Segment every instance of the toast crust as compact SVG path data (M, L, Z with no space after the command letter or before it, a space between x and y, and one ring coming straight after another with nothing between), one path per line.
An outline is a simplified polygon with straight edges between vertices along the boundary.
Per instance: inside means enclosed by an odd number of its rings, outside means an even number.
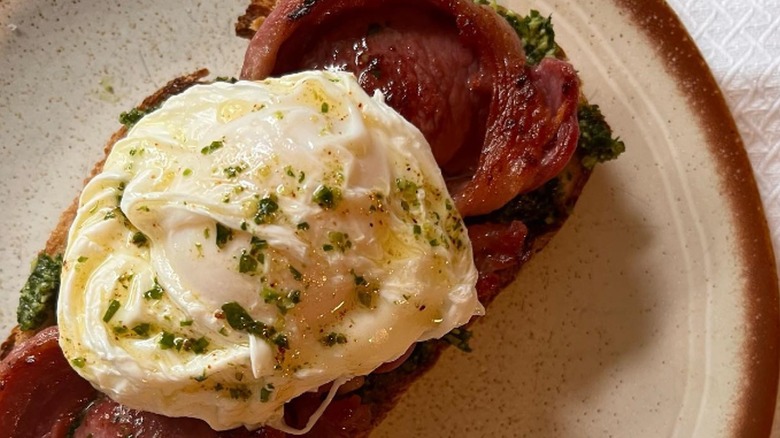
M276 6L276 0L251 0L250 4L243 15L238 18L235 24L235 31L237 36L248 39L252 38L257 30L271 11Z

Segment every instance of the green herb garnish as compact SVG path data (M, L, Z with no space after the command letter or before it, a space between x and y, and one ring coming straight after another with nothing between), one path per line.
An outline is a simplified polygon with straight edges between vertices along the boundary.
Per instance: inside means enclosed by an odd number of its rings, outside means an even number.
M137 108L134 108L129 111L120 113L119 120L126 128L130 128L143 118L148 112Z
M320 342L326 346L331 347L338 344L346 344L347 340L346 336L342 333L332 332L320 339Z
M279 206L275 195L269 195L259 200L257 211L254 218L256 224L272 223L279 209Z
M144 338L148 337L151 327L152 326L148 323L142 323L137 325L132 328L132 331L138 335Z
M175 347L175 339L176 339L175 335L166 331L163 331L159 343L161 349L166 350L171 349Z
M130 242L139 247L143 247L147 245L148 241L148 240L147 236L143 233L139 231L138 231L133 234L133 235Z
M264 403L269 401L274 389L274 385L269 383L262 387L260 391L260 400Z
M289 270L292 275L294 280L299 281L303 280L303 274L294 267L295 266L289 265Z
M32 271L21 291L17 313L17 321L21 330L26 331L39 329L48 319L54 316L55 305L59 290L62 265L62 256L52 257L44 253L40 253L32 267Z
M216 224L216 244L218 248L223 249L228 241L232 240L233 236L233 231L228 227L218 222Z
M224 146L224 142L222 141L213 141L211 144L201 149L201 154L206 155L208 155L220 149Z
M258 266L258 262L253 256L244 251L243 250L239 260L239 273L251 273L256 272Z
M332 231L328 233L329 246L327 245L323 246L323 250L330 251L334 249L334 248L338 249L342 252L344 252L352 247L352 243L347 233ZM328 246L327 250L326 246Z
M221 308L230 327L236 330L245 332L268 339L271 328L262 322L256 321L251 317L241 305L236 302L231 302L223 305Z
M112 300L109 304L109 305L103 317L103 321L107 323L111 320L119 309L121 305L119 301L115 300Z
M144 298L148 300L155 299L153 300L158 300L162 298L164 292L163 288L159 284L155 278L154 286L143 294Z
M379 288L370 282L362 275L356 275L353 270L352 274L354 278L355 292L359 303L364 306L371 309L375 308L377 299L379 292Z
M583 153L582 162L583 166L588 169L592 169L596 164L615 159L625 151L625 143L618 138L613 138L611 129L607 123L598 105L581 104L578 109L578 119L580 131L580 136L578 145Z
M330 209L335 207L341 199L342 195L340 190L338 188L334 188L324 185L320 185L315 190L312 198L314 202L324 209Z

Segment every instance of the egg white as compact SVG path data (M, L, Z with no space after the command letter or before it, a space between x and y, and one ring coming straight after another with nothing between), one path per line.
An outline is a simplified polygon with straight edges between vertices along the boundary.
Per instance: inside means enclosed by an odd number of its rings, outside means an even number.
M330 382L365 374L403 354L415 342L442 336L483 311L475 291L477 275L469 239L422 133L385 104L380 93L368 97L349 73L306 72L260 82L216 83L192 87L144 117L113 148L101 173L85 186L66 250L58 309L60 345L76 371L111 398L130 407L168 415L202 418L216 430L282 423L283 403Z

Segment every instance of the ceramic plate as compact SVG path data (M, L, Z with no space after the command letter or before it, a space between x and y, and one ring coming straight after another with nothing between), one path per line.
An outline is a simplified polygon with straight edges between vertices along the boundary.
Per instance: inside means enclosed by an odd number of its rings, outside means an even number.
M583 77L586 96L600 106L629 149L620 160L598 167L571 219L548 248L527 265L516 282L489 308L488 316L476 324L472 354L450 349L433 371L416 383L374 435L378 436L691 437L754 437L767 435L771 425L778 374L778 284L768 235L752 173L736 128L709 71L676 17L660 0L510 1L506 3L519 12L533 7L545 14L553 13L558 39ZM205 65L218 75L237 75L246 42L232 35L232 23L245 7L242 1L200 2L135 0L118 6L94 0L68 2L13 0L0 3L0 148L2 155L0 274L0 327L5 333L14 323L17 294L36 252L42 248L61 211L71 203L108 136L119 126L115 117L172 78Z

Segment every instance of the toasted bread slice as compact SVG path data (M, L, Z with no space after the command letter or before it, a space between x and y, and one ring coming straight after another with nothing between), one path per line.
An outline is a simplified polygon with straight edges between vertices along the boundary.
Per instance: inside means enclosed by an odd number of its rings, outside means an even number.
M527 212L522 208L504 210L490 215L468 218L468 225L496 223L517 220L525 222L528 229L522 248L516 248L520 263L509 269L495 272L488 293L481 295L482 302L486 307L503 288L514 280L521 265L547 244L568 218L592 171L592 166L584 164L586 152L579 147L574 156L563 171L549 184L531 193L529 198L519 200L533 207L537 195L554 204L549 215L540 219L529 220L523 215ZM467 330L462 330L441 340L432 340L417 344L401 365L389 372L376 373L366 376L358 388L339 395L341 399L349 398L356 401L359 410L344 416L343 423L335 425L340 436L360 437L369 435L388 413L409 386L434 365L444 349L453 344L467 350ZM144 100L136 109L142 114L160 106L167 98L203 81L208 74L208 70L202 69L173 80ZM244 15L239 18L236 24L236 34L250 39L275 4L275 0L252 0ZM65 248L69 228L76 215L77 199L61 216L58 224L49 237L43 252L53 256L62 253ZM48 326L56 323L51 317L44 325L34 331L22 331L17 326L0 349L0 359L4 358L16 345ZM290 426L299 426L312 414L305 408L298 412L286 412ZM106 156L117 141L126 135L128 129L123 126L110 138L105 147ZM94 166L87 180L91 179L102 170L105 158ZM292 409L298 406L316 405L316 403L291 403ZM315 428L313 435L329 433ZM587 104L583 97L582 104Z

